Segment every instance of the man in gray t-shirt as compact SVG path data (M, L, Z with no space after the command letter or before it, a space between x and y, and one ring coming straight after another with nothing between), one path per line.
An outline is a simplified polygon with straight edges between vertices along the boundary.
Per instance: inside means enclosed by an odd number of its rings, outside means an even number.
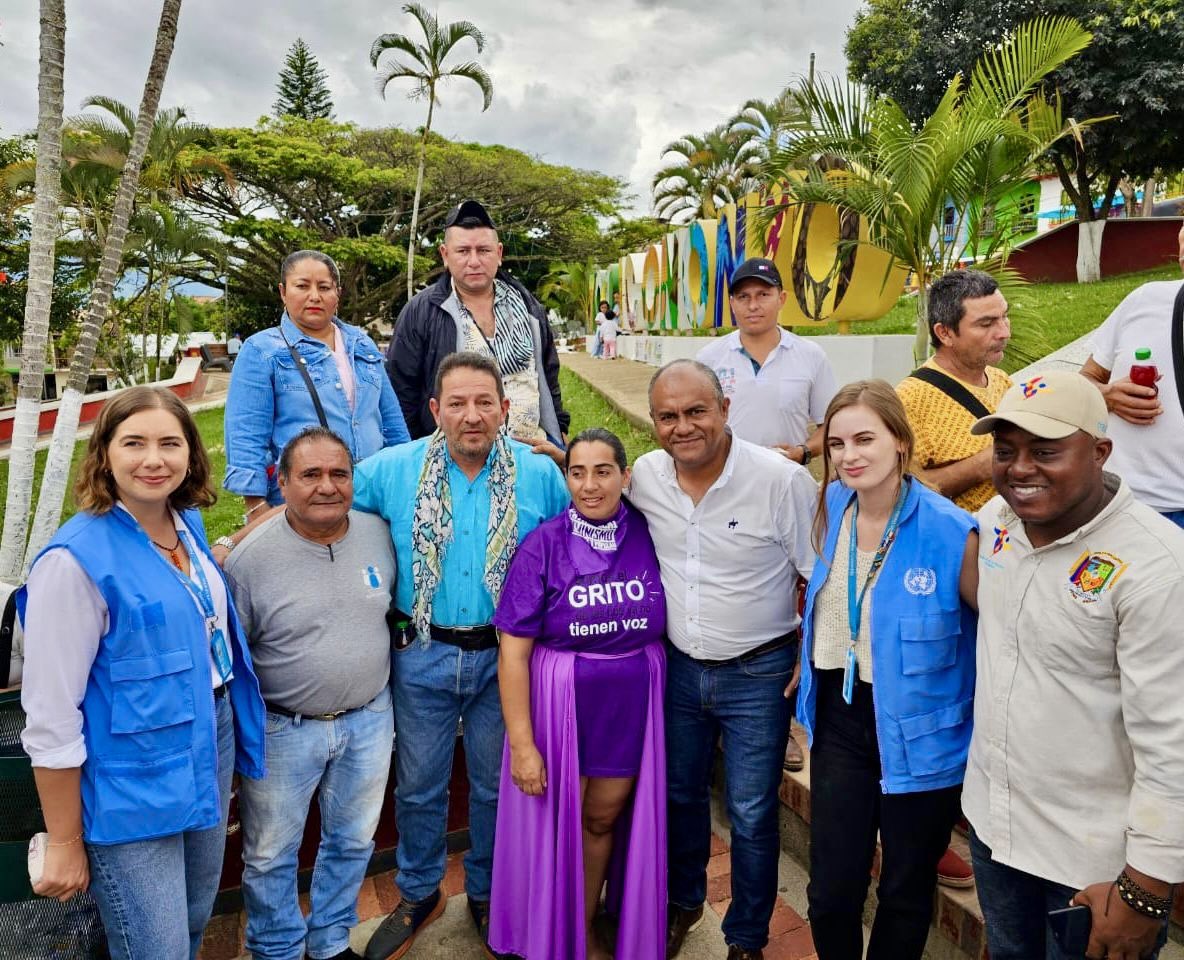
M249 533L224 562L267 706L266 746L268 774L263 780L242 780L243 892L247 911L246 948L256 958L320 957L351 958L349 931L357 922L356 901L371 854L391 761L394 722L389 688L390 644L385 618L396 573L389 527L379 516L352 512L353 489L351 453L339 437L323 427L310 427L291 440L279 459L279 483L287 507ZM306 921L297 901L297 856L312 795L319 785L322 832Z

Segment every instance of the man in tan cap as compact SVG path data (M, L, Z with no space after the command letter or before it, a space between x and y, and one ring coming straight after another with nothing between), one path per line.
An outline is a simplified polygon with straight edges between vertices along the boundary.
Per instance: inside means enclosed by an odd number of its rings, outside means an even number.
M1184 606L1184 532L1133 497L1125 481L1103 469L1111 452L1106 405L1095 385L1073 371L1030 376L1004 394L995 413L976 421L972 431L994 437L992 479L999 494L980 510L978 670L973 733L962 805L972 825L971 849L992 960L1014 960L1046 956L1047 912L1073 903L1089 907L1093 919L1086 957L1154 958L1165 938L1173 884L1184 880L1184 700L1178 692L1184 664L1178 621Z

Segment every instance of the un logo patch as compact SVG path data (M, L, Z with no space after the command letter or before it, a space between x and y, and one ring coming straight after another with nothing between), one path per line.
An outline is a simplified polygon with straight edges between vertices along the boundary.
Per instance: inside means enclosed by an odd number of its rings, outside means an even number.
M904 573L903 585L910 594L918 596L927 596L934 593L937 583L936 572L931 568L910 568Z

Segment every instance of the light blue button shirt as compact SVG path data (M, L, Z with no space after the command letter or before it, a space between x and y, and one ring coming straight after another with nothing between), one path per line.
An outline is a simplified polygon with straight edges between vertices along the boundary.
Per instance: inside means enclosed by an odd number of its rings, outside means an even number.
M474 626L490 623L495 606L483 581L490 509L489 470L487 465L471 482L449 456L448 475L452 500L453 540L446 546L441 566L441 581L433 599L431 622L444 627ZM413 605L412 544L416 489L431 437L424 437L411 443L382 450L357 465L354 476L354 508L379 514L388 521L397 559L396 602L401 610L410 614ZM533 453L530 447L512 440L510 445L517 465L515 491L518 514L518 542L542 522L560 513L571 500L561 472L549 457Z

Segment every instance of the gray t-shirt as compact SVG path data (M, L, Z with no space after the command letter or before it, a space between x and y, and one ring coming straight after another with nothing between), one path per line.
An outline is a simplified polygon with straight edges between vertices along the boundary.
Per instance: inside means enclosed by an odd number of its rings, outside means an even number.
M362 706L374 698L389 681L390 643L385 617L396 565L388 525L378 516L351 510L349 528L343 539L329 546L308 541L292 530L284 513L277 514L249 534L228 557L225 566L265 700L291 711L312 714L326 713Z

